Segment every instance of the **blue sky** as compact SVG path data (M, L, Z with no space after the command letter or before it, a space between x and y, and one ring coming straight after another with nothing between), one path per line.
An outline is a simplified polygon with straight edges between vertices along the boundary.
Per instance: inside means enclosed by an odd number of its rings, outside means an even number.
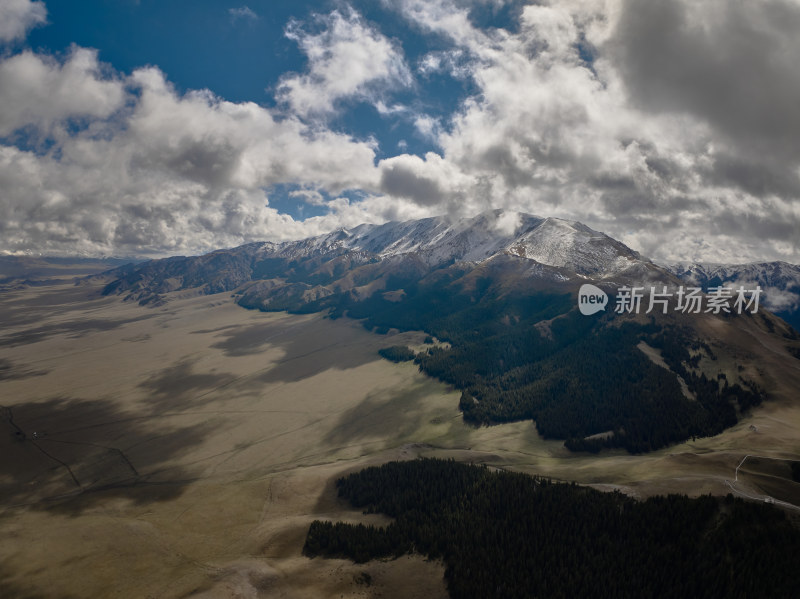
M654 259L730 262L771 259L800 262L800 78L792 57L800 56L800 7L792 0L655 0L646 4L629 0L454 0L250 1L246 2L118 0L65 1L0 0L0 252L101 255L158 255L194 253L256 240L297 238L355 224L444 214L457 218L495 207L578 220L608 233Z
M49 25L32 29L26 44L42 53L65 55L73 45L98 49L98 59L124 74L146 65L156 65L180 93L204 88L231 102L252 102L271 107L276 107L275 94L283 75L304 71L308 60L297 43L286 35L293 22L308 32L320 31L325 25L318 19L335 11L355 11L371 26L400 46L406 61L411 65L418 63L427 53L450 50L450 43L440 36L427 35L384 3L366 0L360 2L278 1L253 1L241 5L212 1L86 0L76 12L74 1L47 2ZM378 157L392 156L400 149L419 155L439 149L434 141L420 134L408 120L397 115L382 115L367 101L341 99L339 112L330 116L327 125L362 139L375 138L378 142ZM409 88L397 89L389 96L393 102L407 104L436 118L446 118L464 99L478 91L469 79L457 79L445 72L428 75ZM512 30L522 4L512 2L499 6L478 4L469 10L470 20L478 27L503 27Z

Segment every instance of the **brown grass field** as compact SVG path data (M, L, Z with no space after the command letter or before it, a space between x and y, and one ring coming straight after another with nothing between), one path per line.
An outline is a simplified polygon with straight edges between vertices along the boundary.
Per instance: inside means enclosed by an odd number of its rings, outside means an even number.
M235 305L229 295L172 297L165 307L149 308L97 295L98 286L67 283L0 291L0 597L58 598L113 597L446 597L442 565L414 556L359 565L340 560L307 559L300 554L308 526L316 518L382 523L381 516L364 516L336 499L334 479L369 464L424 455L450 457L623 491L639 497L668 492L725 494L736 466L746 453L800 458L800 359L792 371L756 330L747 333L764 346L759 364L774 399L722 435L635 457L619 451L592 456L569 454L559 442L540 439L531 421L476 429L463 424L457 408L459 393L420 374L412 363L394 364L379 358L377 349L393 344L421 345L423 333L374 335L352 320L247 311ZM740 478L741 489L756 489L754 475Z

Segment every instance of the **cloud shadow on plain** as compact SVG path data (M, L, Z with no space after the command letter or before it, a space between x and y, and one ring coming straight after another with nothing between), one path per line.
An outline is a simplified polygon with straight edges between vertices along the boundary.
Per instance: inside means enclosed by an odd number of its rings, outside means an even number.
M111 496L122 497L140 505L169 500L181 495L192 481L189 471L168 463L203 441L213 428L212 423L204 422L186 426L172 426L154 404L148 411L133 413L123 410L110 398L88 400L58 395L43 401L30 402L0 408L0 480L0 496L5 507L24 506L76 516ZM163 475L168 465L169 478ZM6 510L6 516L14 511Z

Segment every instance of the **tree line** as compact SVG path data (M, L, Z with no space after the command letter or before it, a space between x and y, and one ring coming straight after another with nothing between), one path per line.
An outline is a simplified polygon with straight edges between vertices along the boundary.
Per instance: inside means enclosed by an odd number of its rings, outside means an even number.
M800 551L800 534L781 511L769 505L747 503L730 495L723 499L706 496L693 499L678 495L660 496L638 502L619 493L603 493L586 487L448 461L425 459L371 467L336 481L339 495L367 513L383 513L395 519L386 528L315 520L309 530L303 552L308 556L344 557L359 562L377 558L391 558L412 552L443 560L449 595L454 598L608 597L618 599L633 598L800 597L800 573L796 561Z

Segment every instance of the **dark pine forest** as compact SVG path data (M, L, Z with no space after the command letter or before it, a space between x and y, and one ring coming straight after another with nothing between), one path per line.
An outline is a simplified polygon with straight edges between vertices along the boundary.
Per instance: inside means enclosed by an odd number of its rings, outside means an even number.
M419 460L407 462L393 462L352 474L337 481L338 494L358 509L390 515L395 520L385 528L318 521L311 525L304 548L306 556L346 557L360 563L375 558L391 558L412 552L443 560L448 591L454 599L502 597L507 598L692 598L800 597L800 571L796 565L800 549L800 533L779 509L732 498L665 496L638 502L618 493L603 493L573 484L556 483L540 478L440 460Z
M622 447L632 453L646 452L695 437L712 436L736 424L741 413L762 402L763 394L758 387L741 382L730 383L726 378L710 379L695 370L701 352L715 359L709 347L696 340L688 327L637 322L609 315L587 318L574 309L574 297L558 293L499 294L489 280L467 293L451 287L429 288L398 280L407 294L403 302L386 301L380 293L359 302L343 300L331 311L334 317L343 314L364 319L366 327L383 333L394 327L401 330L422 330L450 343L450 348L433 347L415 357L420 370L462 390L460 408L466 421L479 425L534 419L543 438L564 439L569 450L597 452L604 447ZM672 372L653 363L636 345L642 341L659 350ZM394 361L411 360L410 351L396 346L381 351L383 356ZM676 375L681 375L691 393L691 399L684 395ZM601 438L585 439L601 433L610 433Z

